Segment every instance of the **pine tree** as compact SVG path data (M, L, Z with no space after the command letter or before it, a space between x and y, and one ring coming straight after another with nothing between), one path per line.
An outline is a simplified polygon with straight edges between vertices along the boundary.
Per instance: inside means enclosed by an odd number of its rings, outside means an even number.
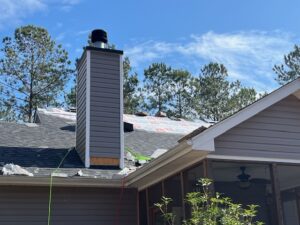
M140 104L140 96L137 92L137 90L139 82L137 73L132 73L132 69L129 58L125 56L123 63L123 71L124 75L123 76L123 87L124 109L124 113L131 114L133 114L137 112L139 104Z
M3 40L3 47L1 50L3 56L0 62L0 83L3 89L1 96L1 100L4 106L9 105L17 112L17 116L25 121L32 122L32 117L36 108L46 106L57 105L57 99L59 95L64 89L66 83L73 71L70 67L71 62L69 61L68 54L61 46L56 44L51 38L46 29L29 25L15 29L14 37L5 37Z
M171 75L171 94L172 98L170 102L170 106L171 106L168 112L169 117L170 116L174 116L180 118L188 118L193 116L193 111L191 103L192 99L192 77L190 73L188 71L184 70L172 70Z
M223 64L214 63L210 63L202 68L199 78L195 83L196 87L196 97L194 102L194 106L200 118L206 120L219 121L229 116L235 112L251 103L256 100L256 91L252 88L242 87L240 81L234 81L232 82L228 80L228 74L227 70Z
M147 97L148 103L148 110L151 111L159 111L161 112L167 110L167 104L171 97L170 87L171 83L171 74L172 70L171 67L170 67L163 63L154 63L147 68L149 69L144 70L144 86L145 90L148 95Z
M300 47L296 45L295 44L294 48L295 49L288 54L284 56L284 63L279 65L275 65L273 69L277 75L277 79L276 77L277 82L281 85L283 85L299 77L300 77Z

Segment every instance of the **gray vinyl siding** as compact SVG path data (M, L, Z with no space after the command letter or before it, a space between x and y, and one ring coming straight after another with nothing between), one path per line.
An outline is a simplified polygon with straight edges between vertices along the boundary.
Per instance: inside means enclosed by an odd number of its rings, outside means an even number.
M128 225L137 225L137 193L135 189L125 189L121 198L121 190L116 188L105 189L103 188L82 188L74 187L70 188L54 187L52 196L51 225L113 225L117 224ZM48 209L49 187L32 187L2 186L0 189L0 224L7 225L47 225Z
M295 96L291 95L237 126L215 139L215 146L216 152L212 154L232 156L243 156L288 159L300 159L300 102Z
M120 125L121 127L120 106L120 84L121 80L120 73L120 54L97 51L91 51L91 71L90 102L91 102L90 109L90 157L100 157L119 158L120 156L121 142Z
M87 66L87 62L86 53L85 53L80 61L77 70L78 68L77 83L77 101L77 117L76 138L76 149L82 161L85 162L85 154L86 132L86 86Z

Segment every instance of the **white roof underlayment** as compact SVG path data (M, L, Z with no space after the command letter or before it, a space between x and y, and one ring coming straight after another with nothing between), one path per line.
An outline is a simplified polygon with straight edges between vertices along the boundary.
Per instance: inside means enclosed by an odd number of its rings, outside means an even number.
M135 130L143 130L148 132L163 133L168 133L181 134L185 135L193 131L202 126L208 127L212 124L199 120L193 121L189 121L184 119L176 120L171 119L167 117L143 116L138 116L134 115L124 114L123 121L129 123L133 124ZM40 109L39 107L38 111L43 113L47 115L55 116L63 119L71 121L76 122L76 113L72 112L65 111L64 109L58 108L50 108L44 109L46 108Z

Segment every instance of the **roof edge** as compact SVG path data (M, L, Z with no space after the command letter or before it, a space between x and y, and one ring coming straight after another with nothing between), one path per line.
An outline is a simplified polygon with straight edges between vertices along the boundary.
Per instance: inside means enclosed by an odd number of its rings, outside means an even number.
M195 136L190 139L190 144L191 142L193 150L203 150L214 151L214 145L211 144L207 145L207 143L212 143L216 137L224 133L230 129L245 121L255 115L267 108L278 102L288 96L294 93L300 89L300 78L298 78L293 81L275 90L266 96L260 99L241 110L235 113L229 117L219 122L212 126Z
M122 179L110 179L88 178L62 178L54 177L53 180L53 186L62 187L105 187L114 188L112 187L118 188L122 187ZM1 176L0 181L0 186L12 185L15 186L49 186L50 184L50 177L37 177L15 176Z

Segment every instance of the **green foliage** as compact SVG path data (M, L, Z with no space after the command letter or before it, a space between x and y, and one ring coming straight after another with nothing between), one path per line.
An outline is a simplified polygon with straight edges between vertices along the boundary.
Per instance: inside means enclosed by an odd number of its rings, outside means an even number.
M168 112L168 116L173 116L179 118L187 118L195 116L193 108L191 106L192 101L193 97L192 92L193 94L193 80L191 75L188 71L184 70L172 70L171 74L170 75L170 84L171 90L170 88L172 99L171 97L170 106Z
M256 91L252 88L248 88L242 87L239 81L232 82L228 80L228 74L227 70L223 64L213 63L209 63L202 68L199 78L195 82L196 96L193 104L200 118L206 120L219 121L232 114L243 107L251 103L256 100Z
M256 101L257 97L257 93L255 89L253 88L249 88L241 87L240 83L238 82L236 82L236 91L234 92L230 98L229 103L229 109L231 109L230 115L237 111L249 105L255 101Z
M141 95L139 95L137 91L139 82L137 73L132 73L132 69L129 58L125 56L123 63L123 83L124 113L131 114L133 114L137 112L140 101Z
M144 70L144 86L145 90L148 95L148 108L151 112L151 110L158 111L165 111L167 108L167 104L171 97L170 85L172 69L170 67L163 63L154 63L147 67L149 68Z
M164 221L169 225L173 225L176 217L173 213L168 212L168 205L173 201L171 200L173 199L169 198L163 196L161 199L161 203L157 203L153 204L157 207L158 207L162 214Z
M191 218L182 222L185 225L262 225L263 223L258 221L254 221L257 211L258 205L249 205L244 209L241 204L233 203L230 198L221 196L219 193L213 194L210 188L212 181L206 178L199 179L199 184L202 188L202 190L198 192L191 192L186 195L186 201L191 207ZM175 216L168 211L168 206L172 199L163 196L160 203L155 204L160 210L164 219L167 224L172 225L174 224Z
M294 48L295 49L288 54L284 56L284 63L279 65L275 65L273 69L277 75L277 79L276 77L277 82L281 85L283 85L291 81L292 81L300 76L300 47L296 45L295 44Z
M230 96L230 91L234 86L235 84L228 81L227 79L228 75L227 70L224 65L216 63L210 63L201 69L201 73L199 77L199 81L197 89L197 96L195 106L197 107L197 111L201 118L216 121L220 120L224 117L224 113L228 111L228 100Z
M69 93L67 93L65 97L65 101L67 105L69 108L74 107L76 107L76 85L72 87Z
M64 89L66 83L73 71L70 67L71 63L68 58L68 53L63 49L61 45L57 45L51 38L46 29L29 25L15 29L14 37L5 37L3 40L3 47L1 50L3 56L0 60L0 84L3 90L1 94L1 101L6 109L8 105L17 112L16 116L25 121L32 122L32 117L36 108L54 105L58 106L57 98Z

